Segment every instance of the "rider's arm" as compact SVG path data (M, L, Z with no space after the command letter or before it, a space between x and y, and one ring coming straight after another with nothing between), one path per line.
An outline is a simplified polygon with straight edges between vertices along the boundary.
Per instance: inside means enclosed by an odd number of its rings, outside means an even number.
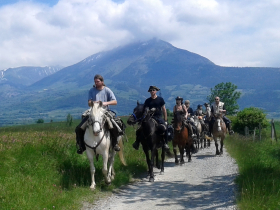
M162 107L162 110L165 122L167 122L167 112L164 104Z

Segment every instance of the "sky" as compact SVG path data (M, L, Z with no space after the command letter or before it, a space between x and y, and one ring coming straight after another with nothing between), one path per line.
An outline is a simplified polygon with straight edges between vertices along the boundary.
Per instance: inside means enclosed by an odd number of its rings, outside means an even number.
M175 47L193 52L205 57L218 65L240 67L280 67L280 0L274 0L135 0L9 0L0 0L0 70L22 66L49 66L60 65L65 67L76 63L95 53L112 49L132 42L141 41L157 38L170 43Z

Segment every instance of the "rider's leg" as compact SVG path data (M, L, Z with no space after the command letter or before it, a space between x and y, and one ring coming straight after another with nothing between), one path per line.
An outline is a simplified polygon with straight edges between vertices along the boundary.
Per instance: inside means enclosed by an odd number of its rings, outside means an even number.
M229 119L225 116L223 116L223 119L226 124L227 127L230 135L232 135L234 132L231 127L231 120Z
M133 146L134 149L137 150L139 149L141 139L140 138L140 134L141 130L139 128L136 132L136 139L132 146Z
M84 141L84 137L87 121L89 117L87 116L83 118L81 122L76 128L75 130L76 134L76 140L77 152L78 154L82 154L86 149Z
M114 128L110 129L111 140L112 142L112 146L115 151L120 151L120 148L118 144L118 137L119 137L118 133L118 129L116 127L112 127Z

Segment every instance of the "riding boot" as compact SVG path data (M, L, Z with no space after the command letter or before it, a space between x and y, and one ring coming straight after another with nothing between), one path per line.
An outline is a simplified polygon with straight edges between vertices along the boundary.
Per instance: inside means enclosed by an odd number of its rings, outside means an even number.
M139 148L141 139L140 138L141 132L140 134L141 130L139 128L136 132L136 139L134 143L132 145L135 150L138 150Z
M120 151L120 148L118 144L118 132L116 127L112 127L114 128L110 129L111 140L113 148L115 151Z
M166 150L170 150L170 149L168 145L168 133L166 129L164 139L164 147Z
M86 149L84 141L84 137L85 131L81 128L77 126L75 130L76 134L76 142L77 152L78 154L82 154Z

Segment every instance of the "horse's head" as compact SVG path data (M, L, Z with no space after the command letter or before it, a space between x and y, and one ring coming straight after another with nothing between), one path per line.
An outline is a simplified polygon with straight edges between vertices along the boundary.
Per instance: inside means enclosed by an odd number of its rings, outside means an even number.
M106 107L104 107L102 102L100 101L98 102L92 103L90 114L90 121L92 122L92 126L93 132L95 136L98 136L99 134L102 130L105 123L105 115L104 115L107 111Z
M186 113L185 112L180 110L181 111L176 111L174 114L174 129L177 130L181 130L183 121Z
M131 115L128 119L127 121L128 125L133 125L142 120L143 119L144 111L145 111L144 108L144 104L140 104L137 100L137 105L134 109L132 114Z

